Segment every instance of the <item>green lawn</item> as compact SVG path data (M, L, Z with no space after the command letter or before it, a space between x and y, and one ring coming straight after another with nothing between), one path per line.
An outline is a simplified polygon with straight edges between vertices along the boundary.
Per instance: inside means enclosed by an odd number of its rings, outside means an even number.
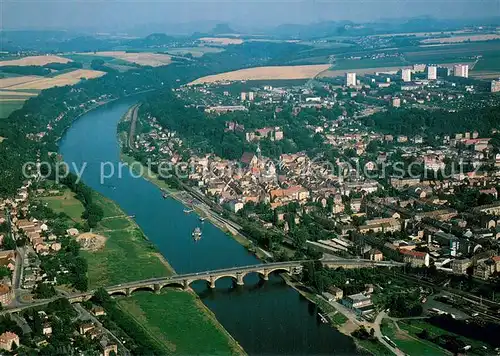
M428 355L432 356L443 355L447 355L451 354L430 341L420 339L415 336L411 336L403 329L399 331L393 321L384 320L381 326L382 334L390 338L397 346L401 350L407 354L412 355Z
M481 349L483 345L490 349L491 346L478 340L473 340L445 330L438 327L423 320L407 320L403 322L402 321L398 322L400 328L406 331L411 335L415 336L425 329L431 337L435 337L441 335L451 335L456 336L467 344L472 346L475 349Z
M98 205L103 209L104 214L104 218L117 217L125 217L125 215L123 211L119 208L120 207L110 200L97 193L95 193L93 197L93 202Z
M370 340L361 340L356 338L355 341L356 345L357 345L371 353L372 355L381 356L391 356L394 354L377 340L372 341Z
M48 205L49 208L55 212L58 213L64 212L74 221L79 223L83 222L81 216L85 209L84 209L83 205L79 200L75 198L75 194L68 189L63 191L62 195L45 197L41 197L40 200Z
M196 355L203 354L215 355L228 354L242 354L243 350L239 346L222 328L212 314L193 293L170 289L166 289L160 295L147 292L138 292L127 298L120 299L118 305L148 331L149 335L164 349L166 354Z
M131 222L129 218L125 217L111 217L113 218L109 218L103 219L100 223L100 227L104 229L111 230L121 230L129 228L131 226Z

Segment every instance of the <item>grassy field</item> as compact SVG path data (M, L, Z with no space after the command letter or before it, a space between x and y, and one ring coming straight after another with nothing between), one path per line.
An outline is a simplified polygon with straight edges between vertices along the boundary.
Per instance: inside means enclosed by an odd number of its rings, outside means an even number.
M450 353L430 341L420 339L417 337L410 334L402 329L398 330L396 324L392 321L385 320L380 327L383 334L391 339L397 346L401 350L407 354L412 355L430 355L434 356L441 355L450 355Z
M79 55L84 55L96 58L109 58L109 57L129 63L133 63L144 66L154 66L152 67L167 65L171 63L171 58L168 54L163 54L147 52L135 52L131 53L123 51L106 51L102 52L97 52L79 53Z
M365 340L355 339L356 345L369 352L373 355L380 356L391 356L394 354L377 340L373 341L369 340Z
M3 100L1 101L0 102L0 118L5 118L9 116L12 112L22 107L24 103L24 100Z
M402 330L405 330L408 334L417 337L416 335L423 331L425 328L431 337L434 337L442 335L451 335L456 336L463 341L468 345L471 345L473 349L482 349L483 345L489 348L491 347L489 345L477 340L467 338L447 331L440 328L429 323L424 320L408 320L404 321L399 321L398 324Z
M173 270L158 252L153 244L146 240L142 232L133 220L125 215L114 202L96 194L95 202L103 208L105 217L93 232L106 237L106 243L104 249L97 251L82 251L88 262L88 275L90 288L108 285L113 285L129 281L171 275Z
M79 200L75 198L75 194L68 189L63 192L63 195L44 197L40 198L41 201L47 204L48 207L55 212L58 213L64 212L74 221L79 223L83 222L81 216L85 209L82 204Z
M198 47L184 47L168 49L166 53L173 55L185 55L189 53L194 57L202 57L204 54L209 53L218 53L224 51L224 49L222 48L210 47L204 46L200 46Z
M213 315L194 294L172 289L166 289L160 294L141 292L134 293L132 297L119 300L119 306L147 330L152 339L168 354L196 355L201 354L217 355L228 354L243 354L243 350L239 346L220 326Z

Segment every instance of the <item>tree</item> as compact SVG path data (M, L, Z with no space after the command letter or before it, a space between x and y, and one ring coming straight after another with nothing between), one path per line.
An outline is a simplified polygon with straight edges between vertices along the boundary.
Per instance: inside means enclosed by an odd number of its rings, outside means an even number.
M40 299L46 299L54 297L57 294L55 288L51 285L46 283L38 282L34 290L35 298Z

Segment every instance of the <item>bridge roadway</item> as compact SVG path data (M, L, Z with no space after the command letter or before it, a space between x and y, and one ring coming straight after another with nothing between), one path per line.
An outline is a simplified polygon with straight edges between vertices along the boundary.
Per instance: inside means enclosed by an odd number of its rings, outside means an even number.
M231 278L235 281L237 285L244 285L244 279L247 274L252 273L257 273L262 279L267 280L270 274L276 271L285 272L291 274L296 274L301 272L303 263L311 261L305 260L300 261L292 261L269 263L247 266L235 267L223 269L163 277L125 283L104 288L112 295L115 294L129 295L136 290L148 290L157 293L165 286L179 286L183 288L188 288L190 284L196 281L206 281L210 288L215 288L216 281L221 278ZM377 262L369 260L355 259L326 259L322 260L323 264L330 267L356 268L367 267L387 267L402 266L402 263L390 261L383 261ZM80 301L90 298L94 292L88 292L77 295L71 295L70 301Z
M210 288L215 288L215 284L218 279L228 277L233 279L237 285L243 285L245 276L250 273L257 273L262 279L267 280L270 274L276 271L284 272L292 274L296 274L301 272L303 264L307 262L313 262L310 260L303 260L299 261L292 261L269 263L265 263L256 265L235 267L223 269L165 277L154 278L138 281L129 282L113 286L105 287L106 291L111 295L123 295L128 296L136 290L148 290L155 293L159 293L162 288L166 286L178 286L184 288L188 288L190 284L196 281L206 281ZM347 268L380 267L391 267L402 266L404 263L389 261L383 261L377 262L369 260L359 259L351 259L333 258L320 260L326 266L336 268L340 267ZM67 298L72 303L85 301L91 298L95 291L90 291L82 293L68 294ZM59 298L60 296L53 298L8 309L6 308L5 312L16 312L26 308L46 304Z

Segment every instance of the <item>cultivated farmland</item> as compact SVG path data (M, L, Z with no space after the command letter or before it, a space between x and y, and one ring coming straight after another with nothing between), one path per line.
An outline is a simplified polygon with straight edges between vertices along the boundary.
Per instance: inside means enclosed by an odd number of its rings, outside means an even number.
M40 90L47 89L52 87L69 85L73 85L77 83L82 79L93 79L102 76L107 73L93 70L80 69L52 77L43 77L29 76L19 77L0 79L0 89L19 90L28 90L26 89Z
M328 69L331 66L328 64L323 64L319 65L284 66L255 67L203 77L188 84L193 85L207 83L212 83L222 81L256 80L262 80L273 79L277 80L292 79L307 79L315 77L318 74Z
M105 52L87 53L80 53L80 55L94 56L103 57L110 57L122 60L127 62L145 66L151 66L155 67L160 66L167 65L171 63L171 56L165 54L146 52L135 52L131 53L123 51L103 51Z
M67 63L71 61L70 59L61 57L54 55L46 55L42 56L30 56L14 60L0 61L0 66L42 66L51 63Z

